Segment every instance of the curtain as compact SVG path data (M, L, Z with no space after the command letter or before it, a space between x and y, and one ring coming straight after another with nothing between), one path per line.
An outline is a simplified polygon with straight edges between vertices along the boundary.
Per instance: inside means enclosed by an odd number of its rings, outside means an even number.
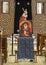
M27 20L30 20L32 23L32 12L31 8L32 10L31 5L31 0L15 0L15 9L14 22L14 33L17 33L17 31L19 28L19 22L21 15L22 17L23 12L22 8L26 9L24 8L26 8L28 12L28 15Z

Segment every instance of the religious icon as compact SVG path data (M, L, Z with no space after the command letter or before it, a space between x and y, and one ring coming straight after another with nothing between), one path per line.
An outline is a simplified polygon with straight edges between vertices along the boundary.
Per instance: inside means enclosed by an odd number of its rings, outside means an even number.
M24 20L26 21L22 21L20 24L20 29L19 27L20 31L20 36L30 36L30 35L32 32L32 23L28 20Z
M20 16L19 24L20 36L30 36L30 33L32 33L32 23L28 20L27 19L27 15L28 17L27 13L28 15L27 9L24 9L22 8L24 12L23 13L21 17Z

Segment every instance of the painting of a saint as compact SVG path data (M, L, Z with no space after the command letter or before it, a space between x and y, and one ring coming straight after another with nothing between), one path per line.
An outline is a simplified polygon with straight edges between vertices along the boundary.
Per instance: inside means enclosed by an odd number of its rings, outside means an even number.
M32 23L30 21L26 20L27 21L22 21L20 25L20 35L23 36L30 36L32 32Z
M25 36L23 37L28 36L30 36L32 32L32 25L31 21L27 20L27 15L28 17L27 13L28 13L26 8L25 10L23 9L24 12L20 18L19 24L20 36Z

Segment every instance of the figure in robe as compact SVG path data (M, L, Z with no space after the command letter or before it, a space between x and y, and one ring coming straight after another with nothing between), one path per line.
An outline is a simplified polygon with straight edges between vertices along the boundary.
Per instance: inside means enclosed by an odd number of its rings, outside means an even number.
M30 33L32 33L32 24L28 19L27 21L28 14L27 9L22 8L24 12L23 13L21 17L20 16L19 24L20 36L25 36L23 37L27 36L30 36Z

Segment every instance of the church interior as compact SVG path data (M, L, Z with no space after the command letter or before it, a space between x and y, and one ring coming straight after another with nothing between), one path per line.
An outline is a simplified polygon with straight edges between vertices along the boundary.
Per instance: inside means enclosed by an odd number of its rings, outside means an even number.
M46 0L0 0L0 65L46 65Z

